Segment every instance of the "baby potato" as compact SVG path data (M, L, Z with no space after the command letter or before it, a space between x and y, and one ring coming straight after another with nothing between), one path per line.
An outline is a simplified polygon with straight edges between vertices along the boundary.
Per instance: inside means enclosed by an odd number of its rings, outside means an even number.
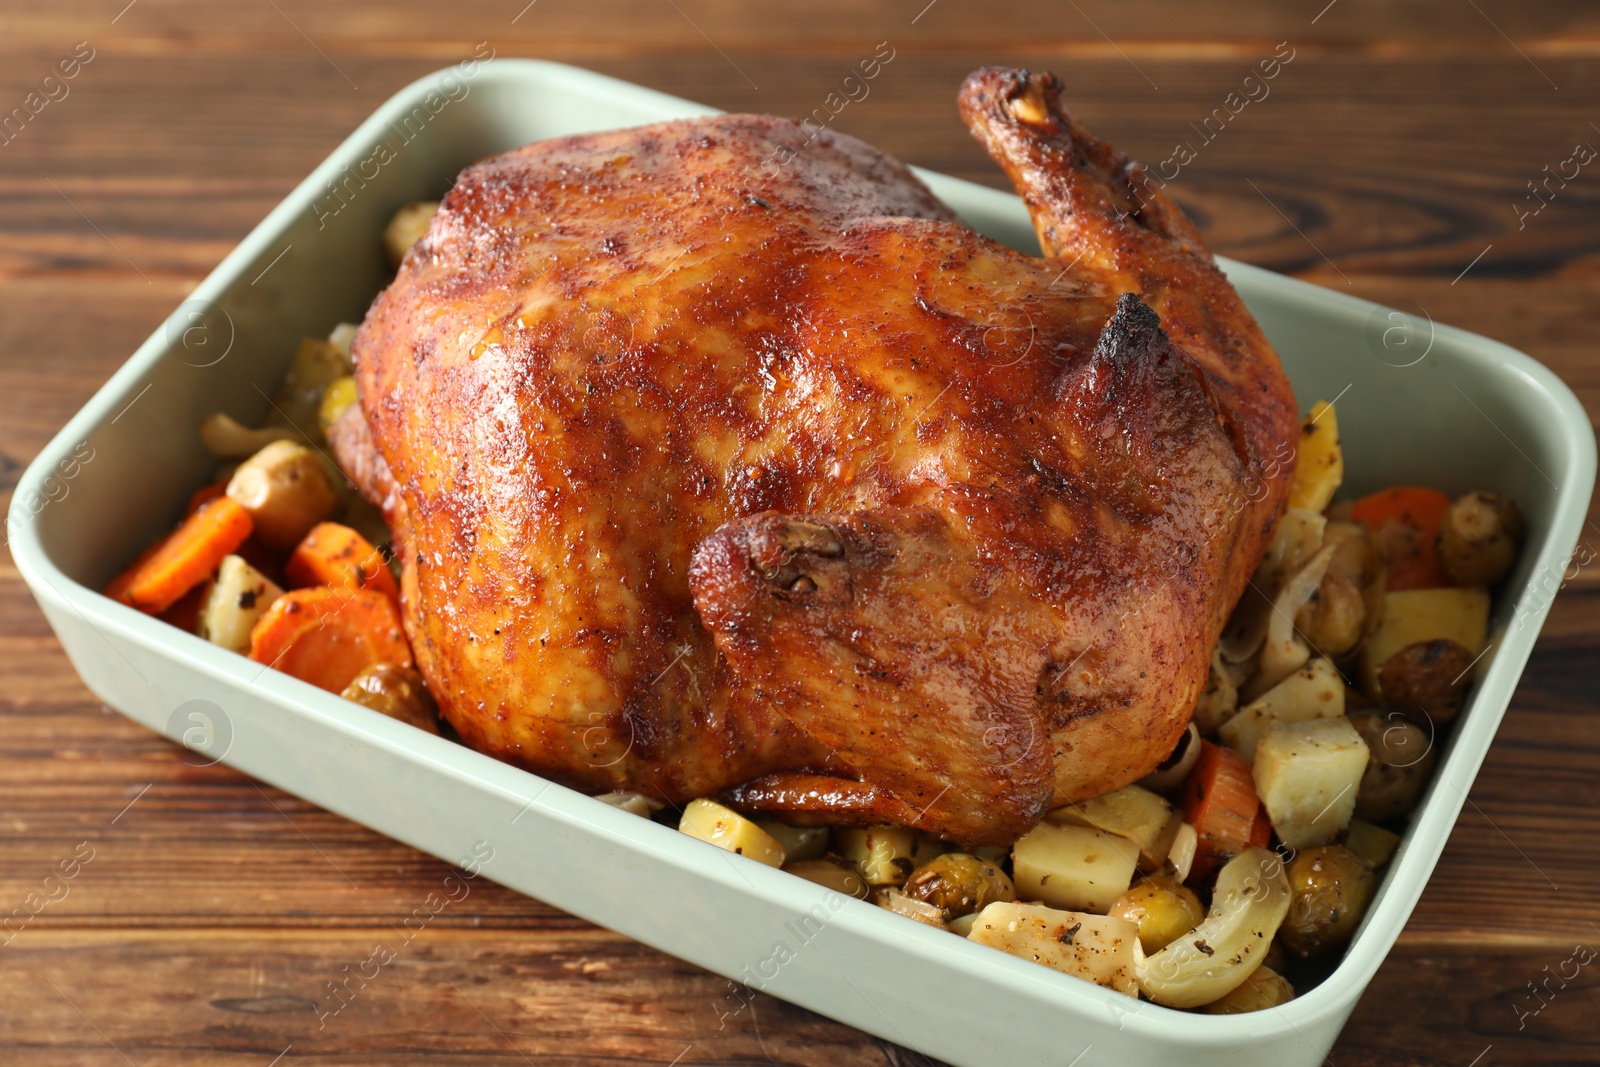
M1386 702L1399 707L1420 712L1437 725L1452 722L1459 712L1470 680L1469 671L1474 662L1473 654L1456 641L1445 638L1409 644L1390 657L1378 670L1378 686Z
M906 895L939 907L947 920L980 911L992 902L1016 900L1014 884L1008 875L997 866L969 854L952 852L941 855L913 871L906 881L904 891Z
M1430 734L1396 710L1367 709L1348 716L1372 753L1357 789L1355 812L1364 820L1376 823L1406 815L1414 808L1431 775L1435 760Z
M1110 916L1127 920L1138 927L1140 943L1145 953L1151 954L1159 951L1196 927L1207 915L1195 893L1168 875L1153 875L1138 883L1116 898L1106 913Z
M1375 889L1377 880L1373 871L1350 848L1336 844L1302 851L1290 862L1286 871L1291 893L1289 910L1278 933L1278 939L1288 951L1302 958L1309 958L1346 943L1359 925Z
M1514 564L1524 531L1524 522L1515 504L1507 498L1491 492L1475 491L1463 495L1453 502L1441 522L1438 539L1437 558L1441 571L1455 584L1470 586L1493 586L1502 580Z
M1263 963L1242 984L1220 999L1200 1009L1207 1014L1230 1014L1252 1012L1282 1005L1293 999L1294 993L1292 985L1272 968Z
M398 268L412 245L428 232L433 217L440 207L440 203L436 201L420 201L407 204L398 209L383 232L382 239L384 251L392 267Z
M376 663L359 672L339 695L344 698L435 735L440 734L438 709L420 674L413 669L390 663Z
M339 507L339 499L318 456L310 449L298 443L283 440L267 445L240 466L228 483L225 493L249 513L254 524L254 536L267 547L290 550L318 523L329 519Z

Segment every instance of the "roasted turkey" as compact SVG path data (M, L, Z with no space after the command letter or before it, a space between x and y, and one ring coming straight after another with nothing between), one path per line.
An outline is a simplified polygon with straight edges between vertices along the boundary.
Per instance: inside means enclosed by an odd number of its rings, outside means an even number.
M959 95L963 119L1023 195L1045 255L1025 256L971 230L896 160L856 139L766 116L728 115L542 141L469 167L367 316L353 345L360 399L329 435L340 463L392 523L401 560L404 620L420 669L447 719L470 746L584 791L637 790L675 804L700 795L809 824L903 824L971 845L1010 843L1054 806L1111 790L1151 772L1185 731L1218 636L1284 509L1297 408L1276 356L1183 212L1124 155L1090 135L1062 106L1054 75L988 68L968 77Z

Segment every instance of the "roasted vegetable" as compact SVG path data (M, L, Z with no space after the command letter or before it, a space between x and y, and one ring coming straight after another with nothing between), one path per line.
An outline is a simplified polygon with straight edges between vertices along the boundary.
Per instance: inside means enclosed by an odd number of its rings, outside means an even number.
M649 819L664 806L662 802L637 792L627 791L616 791L596 795L594 799L643 818Z
M319 428L325 433L338 419L348 407L357 402L358 394L355 379L351 376L346 376L337 379L328 385L319 404L317 417Z
M375 711L433 734L440 734L438 709L421 676L414 669L394 663L375 663L361 671L341 692L342 697Z
M1238 687L1220 649L1213 655L1206 686L1199 697L1193 715L1192 724L1204 736L1214 736L1218 728L1237 712L1239 704Z
M1294 620L1296 628L1317 654L1329 657L1342 656L1356 647L1365 632L1366 604L1361 588L1347 576L1329 567L1317 588L1299 610Z
M1289 506L1316 512L1325 511L1342 481L1344 466L1338 433L1336 415L1332 404L1317 401L1301 424L1295 467L1289 493Z
M1107 911L1108 916L1129 920L1138 927L1140 944L1146 954L1155 953L1195 928L1205 917L1205 911L1196 895L1174 878L1166 875L1155 875L1138 882L1116 899Z
M322 522L314 526L297 545L287 561L284 571L286 578L296 586L319 585L345 589L371 589L387 595L399 608L399 590L384 555L369 541L350 527L334 522Z
M1165 869L1180 882L1186 881L1192 871L1198 849L1198 834L1192 824L1185 822L1180 825L1167 859Z
M1181 816L1170 803L1155 793L1138 785L1131 785L1087 800L1052 810L1045 818L1054 824L1087 826L1128 839L1139 848L1139 869L1146 872L1158 870L1165 861L1182 820Z
M914 857L919 846L918 834L913 830L897 827L871 827L867 828L848 828L836 830L834 834L837 851L845 861L855 868L870 886L901 885L917 864Z
M273 398L273 403L267 414L267 425L291 425L309 441L322 440L322 428L317 420L326 390L335 382L352 374L348 353L333 342L305 337L299 344L283 381Z
M1243 708L1218 730L1219 739L1246 760L1253 760L1261 734L1274 722L1298 722L1318 718L1334 718L1344 714L1344 683L1337 670L1328 659L1317 657Z
M238 550L252 532L251 516L233 500L222 497L209 502L187 517L174 532L148 549L106 587L103 594L146 613L154 615L164 612L215 572L224 558Z
M696 798L687 805L679 823L679 831L723 849L774 867L783 867L785 857L782 845L748 818L714 801L704 798Z
M1056 908L1104 913L1114 900L1129 887L1138 862L1139 848L1129 840L1084 826L1061 826L1042 822L1017 842L1013 849L1013 873L1017 890L1023 899L1040 901Z
M1369 749L1371 756L1358 786L1355 813L1363 819L1373 822L1383 822L1411 813L1430 778L1435 761L1431 734L1396 710L1367 709L1353 714L1349 717Z
M971 923L969 939L1115 990L1131 997L1137 995L1136 964L1137 927L1126 920L1091 914L1059 910L1042 905L999 902L988 905Z
M1361 646L1357 656L1359 677L1364 690L1375 700L1387 700L1379 681L1379 672L1392 656L1411 645L1443 639L1454 641L1476 658L1483 650L1491 601L1486 590L1480 587L1447 587L1391 592L1385 595L1382 623Z
M306 446L290 441L279 441L268 445L241 465L228 483L226 494L249 514L257 539L268 547L286 550L292 548L318 523L331 517L339 505L339 499L329 480L321 460Z
M1219 872L1209 913L1199 926L1162 949L1137 961L1139 990L1150 1000L1170 1007L1193 1008L1219 1000L1243 983L1259 966L1290 905L1290 890L1279 856L1265 849L1249 848L1228 862Z
M1348 941L1363 917L1376 887L1376 876L1356 853L1343 845L1333 844L1301 852L1288 864L1287 875L1291 896L1289 908L1278 937L1288 951L1304 959L1343 945Z
M783 846L789 864L822 859L826 855L829 839L829 830L825 827L809 827L793 826L775 819L756 819L756 823Z
M1148 790L1161 794L1169 794L1181 787L1198 758L1200 751L1200 733L1195 723L1191 722L1188 728L1180 738L1173 750L1152 773L1146 776L1139 784Z
M805 860L784 865L784 870L812 882L852 897L867 899L870 891L865 882L856 871L837 863L824 860Z
M1292 985L1274 969L1263 963L1242 983L1228 994L1200 1009L1209 1014L1225 1014L1246 1013L1279 1006L1293 999L1294 991Z
M1465 494L1453 502L1443 516L1438 533L1438 562L1441 570L1455 584L1467 586L1494 586L1502 580L1514 565L1524 530L1523 519L1515 504L1507 498L1494 493L1478 491Z
M1460 711L1476 657L1458 642L1444 638L1407 645L1388 658L1378 670L1378 688L1385 703L1423 714L1435 724L1451 723Z
M382 239L384 250L391 266L398 268L412 245L427 233L432 220L441 205L436 201L420 201L406 204L397 210L383 232Z
M207 417L199 425L199 433L203 446L215 456L228 459L244 459L278 440L298 440L302 437L297 430L287 426L270 426L257 429L246 427L227 414L219 413Z
M1184 818L1197 832L1197 851L1192 858L1192 873L1202 877L1250 845L1266 845L1269 840L1259 835L1257 825L1260 803L1248 763L1231 750L1203 741L1201 754L1185 786Z
M1305 565L1290 576L1274 600L1255 673L1240 691L1242 700L1254 700L1295 672L1311 658L1312 649L1300 635L1294 622L1303 608L1318 591L1337 547L1330 545L1319 550Z
M409 668L413 663L397 610L389 599L374 591L348 591L317 587L293 590L278 597L256 623L251 634L250 658L331 692L341 694L362 671L375 663L395 663Z
M881 907L927 925L940 929L947 929L946 917L940 908L930 903L910 896L894 886L885 886L874 889L869 899Z
M1344 835L1344 844L1370 867L1377 870L1389 862L1401 840L1397 834L1359 818L1352 819Z
M238 555L227 555L219 564L217 574L199 611L196 633L206 640L240 654L245 654L249 651L251 631L260 617L284 591Z
M907 895L939 908L947 920L980 911L990 903L1017 899L1013 881L998 866L966 853L946 853L913 871L905 883L904 890Z
M1261 736L1252 773L1255 785L1272 826L1284 844L1297 849L1328 843L1348 824L1355 807L1357 790L1369 758L1365 741L1346 717L1274 724Z
M1441 522L1450 505L1449 497L1435 489L1402 486L1386 489L1357 501L1351 512L1353 520L1364 525L1383 556L1389 590L1411 590L1444 586L1447 580L1437 565L1435 546Z

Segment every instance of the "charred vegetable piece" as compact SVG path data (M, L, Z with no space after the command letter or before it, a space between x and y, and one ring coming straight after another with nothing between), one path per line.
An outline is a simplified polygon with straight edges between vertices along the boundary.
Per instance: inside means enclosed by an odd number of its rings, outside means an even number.
M1378 670L1378 687L1386 703L1423 714L1436 725L1452 722L1461 709L1475 660L1474 654L1453 639L1441 638L1408 645L1388 658Z
M1376 888L1376 878L1372 870L1350 848L1335 844L1308 850L1297 855L1289 864L1287 874L1291 895L1291 902L1278 937L1288 951L1305 959L1346 944L1360 922Z
M947 920L980 911L992 902L1015 900L1016 893L1012 880L998 866L966 853L945 853L914 871L905 882L905 894L941 909Z

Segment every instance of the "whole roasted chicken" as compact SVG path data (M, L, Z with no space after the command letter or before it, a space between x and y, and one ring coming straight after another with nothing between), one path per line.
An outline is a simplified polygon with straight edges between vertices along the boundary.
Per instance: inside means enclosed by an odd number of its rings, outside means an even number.
M341 463L392 522L403 562L404 619L418 664L445 716L471 746L585 791L636 790L676 803L701 795L803 823L912 825L970 845L1010 843L1051 807L1111 790L1151 772L1180 738L1207 677L1209 652L1285 506L1287 470L1269 460L1295 439L1297 408L1276 357L1184 214L1124 155L1088 134L1062 106L1055 76L992 68L970 75L959 94L965 122L1009 175L1032 213L1044 258L1020 254L968 229L898 162L856 139L761 116L726 115L539 142L468 168L363 324L353 346L361 400L330 434Z

